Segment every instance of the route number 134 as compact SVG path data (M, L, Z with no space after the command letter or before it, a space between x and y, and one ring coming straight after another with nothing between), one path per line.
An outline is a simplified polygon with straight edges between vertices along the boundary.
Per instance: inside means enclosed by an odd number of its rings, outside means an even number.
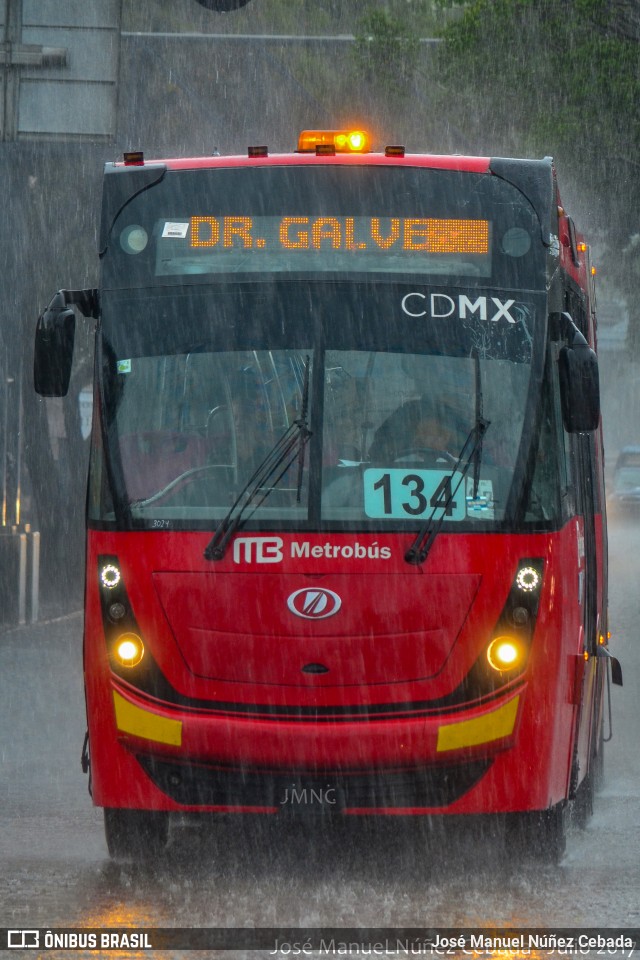
M406 469L366 469L363 474L365 514L371 518L404 519L427 519L435 509L434 519L463 520L466 515L465 484L460 482L460 474L436 469L424 470ZM451 491L456 491L452 498Z

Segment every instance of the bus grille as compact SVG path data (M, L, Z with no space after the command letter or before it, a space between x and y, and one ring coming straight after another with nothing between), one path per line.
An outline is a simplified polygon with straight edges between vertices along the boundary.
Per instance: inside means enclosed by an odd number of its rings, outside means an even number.
M316 812L329 813L358 808L446 807L467 792L486 772L492 761L484 760L448 767L441 766L418 769L371 773L319 772L303 773L215 767L167 762L148 756L138 756L139 763L159 789L182 806L266 807L312 814Z

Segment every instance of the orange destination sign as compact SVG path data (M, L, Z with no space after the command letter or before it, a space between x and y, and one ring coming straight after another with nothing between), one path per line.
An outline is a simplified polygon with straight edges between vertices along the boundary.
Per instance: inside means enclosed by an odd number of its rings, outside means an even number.
M389 217L284 216L280 217L252 216L192 216L189 223L188 244L191 249L266 251L327 251L383 253L469 254L484 255L489 254L489 220Z

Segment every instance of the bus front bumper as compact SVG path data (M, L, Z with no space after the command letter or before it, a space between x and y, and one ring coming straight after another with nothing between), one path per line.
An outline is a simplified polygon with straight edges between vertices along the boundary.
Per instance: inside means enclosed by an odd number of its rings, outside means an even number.
M123 777L137 772L139 805L166 809L278 813L286 808L305 813L417 813L441 810L454 811L486 774L495 760L516 742L524 697L524 686L488 703L443 714L407 718L343 720L287 720L177 711L151 702L122 687L112 691L117 748L121 753Z

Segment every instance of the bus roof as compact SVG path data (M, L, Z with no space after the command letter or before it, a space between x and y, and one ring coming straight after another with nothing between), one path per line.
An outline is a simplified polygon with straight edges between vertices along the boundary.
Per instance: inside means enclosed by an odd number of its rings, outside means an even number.
M171 170L180 170L211 169L215 168L296 165L347 165L418 166L471 172L488 173L491 161L489 157L471 157L459 155L407 154L403 156L386 156L382 153L319 155L308 153L275 153L262 156L241 155L158 159L129 162L107 163L108 167L126 167L131 169L137 166L148 166L161 165Z

